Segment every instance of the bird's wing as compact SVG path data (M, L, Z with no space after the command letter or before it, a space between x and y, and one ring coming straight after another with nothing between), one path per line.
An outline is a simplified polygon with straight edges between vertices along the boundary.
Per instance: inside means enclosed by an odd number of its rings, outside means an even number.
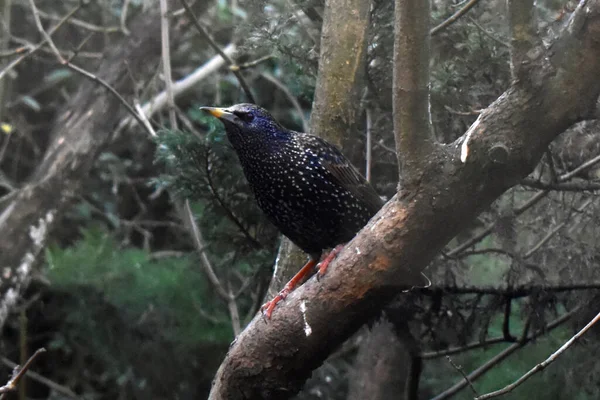
M351 192L355 197L363 202L374 214L383 206L384 202L372 186L356 169L337 147L314 135L305 134L306 145L313 152L317 154L321 164L333 177L339 184Z

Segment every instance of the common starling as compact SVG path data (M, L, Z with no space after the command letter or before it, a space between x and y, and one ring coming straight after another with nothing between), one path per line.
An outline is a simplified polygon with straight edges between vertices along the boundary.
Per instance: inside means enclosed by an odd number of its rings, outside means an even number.
M335 146L312 134L296 132L283 127L264 109L253 104L239 104L226 108L201 107L202 110L220 119L224 125L228 138L239 158L245 175L260 207L274 225L295 244L310 256L309 261L286 285L282 291L262 308L268 319L279 301L285 298L318 263L324 250L334 248L319 265L319 276L323 274L327 267L346 242L350 241L356 234L382 206L383 202L374 189Z

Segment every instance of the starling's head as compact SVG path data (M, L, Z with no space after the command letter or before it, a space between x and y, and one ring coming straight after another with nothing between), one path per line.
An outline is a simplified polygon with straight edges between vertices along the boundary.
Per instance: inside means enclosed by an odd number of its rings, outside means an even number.
M247 103L237 104L227 108L205 107L199 108L217 118L224 124L227 133L231 140L241 139L242 140L254 140L279 135L285 131L266 110L256 105Z

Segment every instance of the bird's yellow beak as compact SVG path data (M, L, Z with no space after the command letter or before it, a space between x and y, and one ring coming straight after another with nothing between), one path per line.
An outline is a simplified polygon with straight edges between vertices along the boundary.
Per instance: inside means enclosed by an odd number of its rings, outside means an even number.
M236 122L237 119L238 121L238 117L234 114L223 108L211 107L202 107L199 109L221 120L226 120L232 122Z

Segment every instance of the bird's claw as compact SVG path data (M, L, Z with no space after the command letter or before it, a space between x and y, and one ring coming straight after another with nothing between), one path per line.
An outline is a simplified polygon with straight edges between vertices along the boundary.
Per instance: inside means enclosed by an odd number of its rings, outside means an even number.
M270 319L273 312L278 303L286 298L289 293L289 289L285 288L277 294L273 299L267 302L262 305L260 310L263 315L267 320Z

